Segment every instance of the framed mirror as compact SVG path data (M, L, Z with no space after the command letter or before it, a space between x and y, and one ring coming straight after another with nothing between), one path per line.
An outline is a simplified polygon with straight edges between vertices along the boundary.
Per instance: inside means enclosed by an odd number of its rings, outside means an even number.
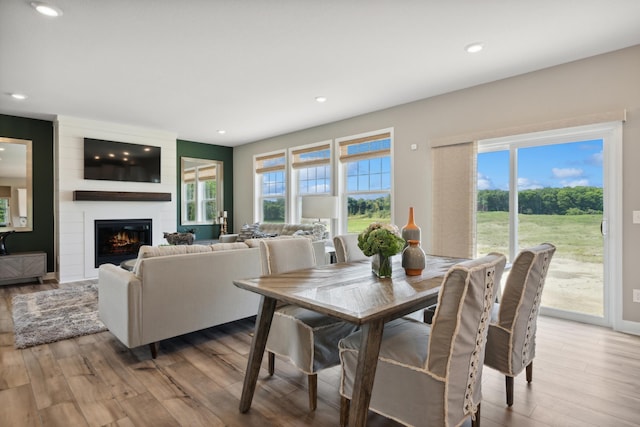
M14 230L18 232L33 231L32 175L32 141L12 138L0 137L0 231L7 231Z
M213 224L217 222L223 209L223 162L214 160L181 157L181 225L194 225Z

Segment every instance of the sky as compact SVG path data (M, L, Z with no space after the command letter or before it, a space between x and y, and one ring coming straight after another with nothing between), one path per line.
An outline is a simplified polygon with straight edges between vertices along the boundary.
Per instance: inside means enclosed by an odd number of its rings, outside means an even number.
M518 190L535 189L550 187L564 187L589 186L602 187L602 160L603 144L601 139L577 142L522 148L518 149ZM489 189L508 190L509 178L509 151L498 151L496 152L482 153L478 154L478 190Z

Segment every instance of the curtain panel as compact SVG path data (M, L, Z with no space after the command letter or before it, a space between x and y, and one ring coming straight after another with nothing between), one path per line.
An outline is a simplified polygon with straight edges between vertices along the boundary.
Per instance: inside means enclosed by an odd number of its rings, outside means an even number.
M476 159L477 145L474 141L460 144L449 145L432 148L433 193L432 253L436 255L468 258L472 258L474 254L475 242L475 223L477 164Z

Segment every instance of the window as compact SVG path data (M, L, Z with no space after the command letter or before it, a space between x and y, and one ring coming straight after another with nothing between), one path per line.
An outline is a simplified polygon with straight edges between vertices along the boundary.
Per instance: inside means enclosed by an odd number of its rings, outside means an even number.
M280 223L284 223L286 219L286 162L285 151L274 153L256 156L254 160L257 192L258 220L262 222Z
M0 226L6 226L10 221L9 202L8 198L0 198Z
M319 144L291 149L291 168L293 187L293 196L292 200L297 201L300 197L310 195L332 195L331 162L331 142L327 142ZM294 212L294 217L300 218L300 212ZM294 206L298 207L301 205L296 202Z
M365 229L372 221L391 223L391 147L392 135L390 130L366 135L360 135L339 141L340 153L340 161L342 165L343 189L346 200L347 217L342 222L348 233L358 233Z

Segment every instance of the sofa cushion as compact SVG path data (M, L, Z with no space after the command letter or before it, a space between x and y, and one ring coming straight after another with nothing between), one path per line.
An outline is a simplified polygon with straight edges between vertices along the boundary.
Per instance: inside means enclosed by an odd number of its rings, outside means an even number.
M133 273L137 276L142 276L142 272L140 267L142 259L159 256L175 255L206 252L211 252L212 248L208 245L182 245L154 246L144 245L140 247L136 263L133 269Z
M280 234L285 235L292 235L301 230L301 231L305 232L307 231L312 232L313 230L314 225L312 224L284 224L282 228L282 230Z
M247 249L248 245L244 242L233 242L229 243L218 243L210 245L212 251L222 251L226 250L243 249Z
M259 233L270 235L268 236L272 237L276 235L286 234L282 232L286 224L280 223L261 223L256 231L261 232ZM254 233L254 237L255 235L257 233Z

